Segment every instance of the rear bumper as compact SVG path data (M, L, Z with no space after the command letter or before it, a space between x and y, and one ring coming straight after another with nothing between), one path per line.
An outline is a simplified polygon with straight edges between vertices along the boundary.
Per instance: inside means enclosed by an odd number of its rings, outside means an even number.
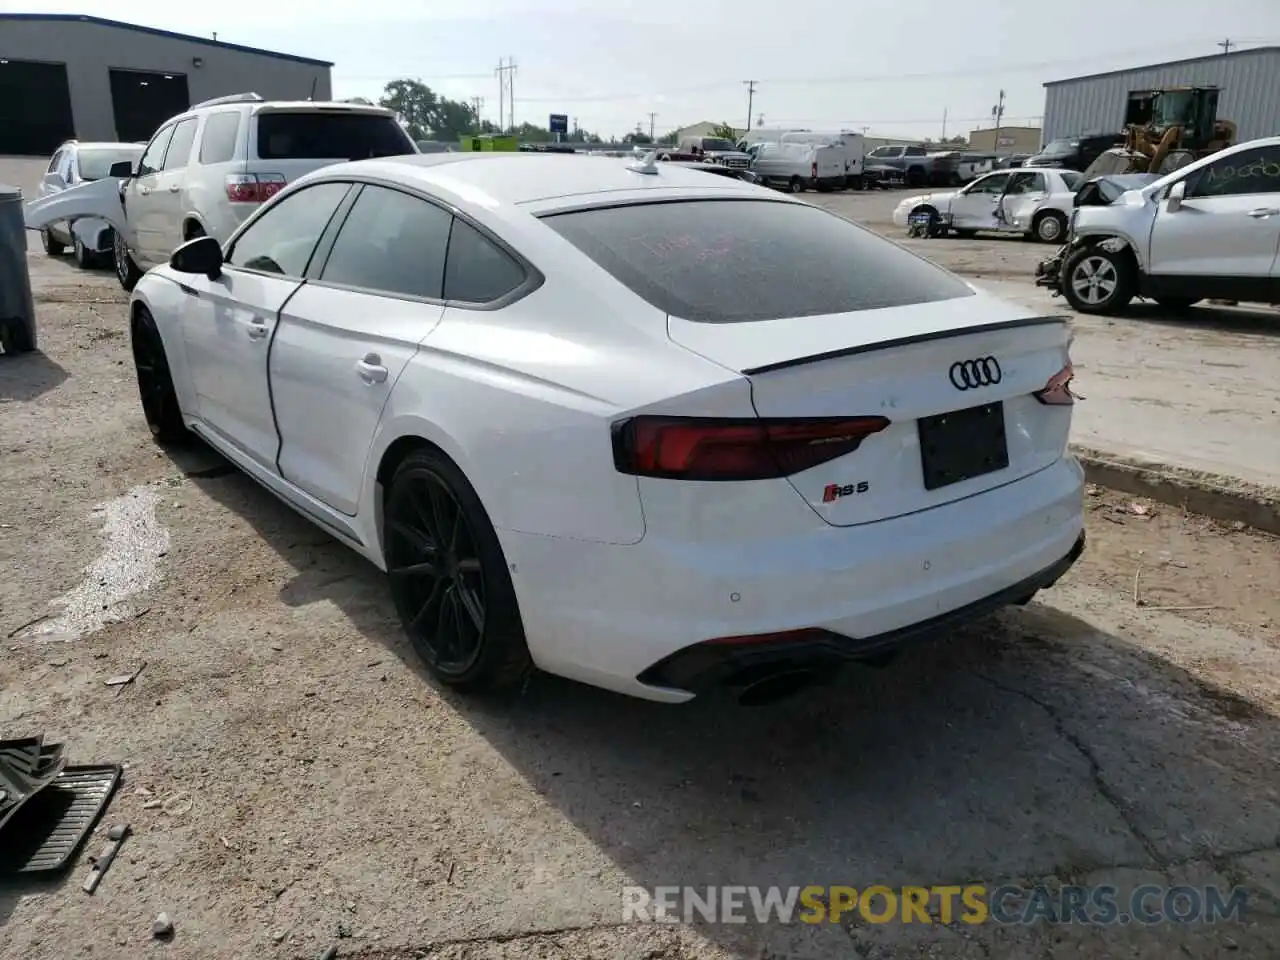
M1054 567L1074 552L1083 531L1083 472L1075 459L1065 456L1038 473L968 498L893 519L854 527L831 527L809 514L807 506L798 502L796 534L751 540L716 540L657 535L652 528L639 543L616 546L498 530L512 573L532 660L544 670L635 696L670 702L688 700L697 692L662 674L661 666L682 651L716 638L756 636L802 630L835 635L855 657L894 642L897 633L918 628L936 632L943 617L972 607L971 617L1039 589L1062 573Z
M1036 591L1053 586L1084 552L1086 536L1083 530L1069 552L1056 562L1017 583L961 607L920 622L869 637L855 638L820 629L798 638L736 644L700 644L683 649L645 670L638 679L644 684L700 692L784 669L807 669L815 672L850 661L866 661L915 642L939 639L959 628L1006 606L1027 602Z

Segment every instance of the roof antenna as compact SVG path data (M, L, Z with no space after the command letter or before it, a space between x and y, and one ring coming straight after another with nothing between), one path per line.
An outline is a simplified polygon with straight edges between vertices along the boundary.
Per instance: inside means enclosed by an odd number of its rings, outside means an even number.
M650 150L640 161L626 165L628 170L642 174L649 175L657 175L659 172L657 165L658 150Z

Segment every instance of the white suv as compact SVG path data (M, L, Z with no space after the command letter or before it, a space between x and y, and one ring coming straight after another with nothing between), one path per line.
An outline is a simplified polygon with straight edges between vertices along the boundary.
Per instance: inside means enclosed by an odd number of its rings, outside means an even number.
M1068 245L1037 268L1037 283L1065 296L1071 306L1082 313L1111 314L1122 312L1135 296L1149 298L1170 309L1184 309L1203 299L1280 303L1280 136L1247 142L1215 153L1135 189L1104 191L1085 188L1079 192ZM1117 183L1134 178L1118 177Z
M116 274L127 291L147 268L167 261L175 246L202 234L224 241L257 207L291 181L328 163L414 153L418 150L390 110L362 104L329 102L267 102L253 92L208 100L165 122L152 138L133 169L112 167L111 175L123 177L120 198L129 227L127 240L117 230L114 254Z

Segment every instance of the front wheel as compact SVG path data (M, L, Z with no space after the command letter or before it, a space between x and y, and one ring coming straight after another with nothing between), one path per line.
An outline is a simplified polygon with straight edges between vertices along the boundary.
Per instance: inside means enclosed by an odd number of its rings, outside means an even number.
M436 450L424 449L410 453L394 472L384 500L383 543L392 597L409 640L431 673L448 686L478 692L498 691L518 685L532 668L516 596L500 543L476 492L455 464Z
M125 291L132 291L143 274L130 255L126 244L119 232L115 231L113 239L113 257L116 276L120 284Z
M1063 295L1075 310L1088 314L1112 314L1122 312L1136 293L1136 267L1128 251L1116 252L1109 251L1100 246L1081 248L1069 257L1064 268Z
M44 227L41 231L42 246L48 256L61 256L65 251L65 244L53 237L49 229Z
M144 416L153 438L162 445L180 445L191 437L184 423L161 335L152 315L144 308L138 310L131 324L131 346L135 364L135 369Z
M90 269L94 264L96 255L89 251L79 236L73 236L73 253L74 259L78 267L82 269Z

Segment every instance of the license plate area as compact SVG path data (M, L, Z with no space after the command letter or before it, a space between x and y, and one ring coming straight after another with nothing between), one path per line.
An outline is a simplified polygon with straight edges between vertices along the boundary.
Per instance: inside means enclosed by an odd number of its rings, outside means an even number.
M918 421L924 488L930 491L1007 468L1009 460L1003 405L1000 401L923 418Z

